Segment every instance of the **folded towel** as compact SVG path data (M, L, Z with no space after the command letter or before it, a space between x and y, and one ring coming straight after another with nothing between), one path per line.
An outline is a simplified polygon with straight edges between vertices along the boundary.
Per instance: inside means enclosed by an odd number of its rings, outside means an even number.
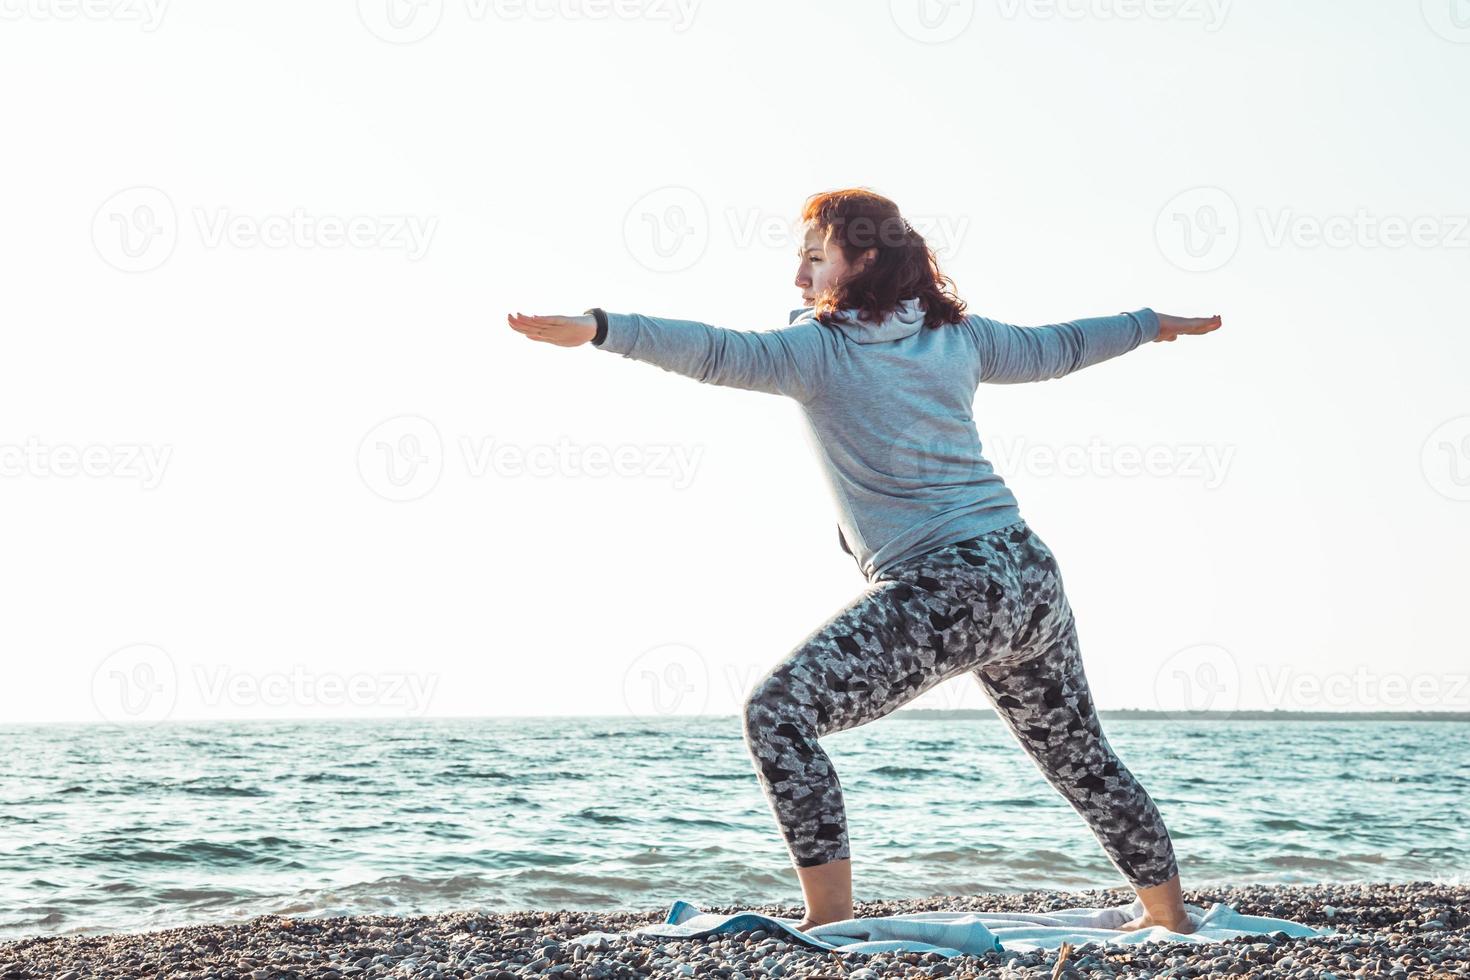
M756 929L785 934L791 941L841 953L934 952L946 957L1009 950L1055 949L1063 943L1135 944L1153 941L1208 943L1245 935L1283 934L1287 937L1330 935L1334 930L1320 930L1289 920L1240 914L1229 905L1217 902L1208 910L1185 903L1196 930L1185 935L1157 926L1140 930L1120 931L1119 926L1144 912L1141 900L1135 899L1132 903L1109 907L1079 907L1043 913L933 911L851 919L819 925L804 932L794 929L800 918L782 918L747 910L730 914L707 913L688 901L675 900L664 922L640 927L623 934L593 931L568 940L572 943L593 944L631 934L688 939Z

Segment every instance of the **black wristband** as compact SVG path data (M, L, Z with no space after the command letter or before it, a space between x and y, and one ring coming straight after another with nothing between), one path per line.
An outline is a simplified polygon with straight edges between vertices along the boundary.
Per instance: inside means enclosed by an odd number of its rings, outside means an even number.
M589 313L593 315L596 321L597 327L595 335L591 341L594 346L600 346L606 338L608 329L607 313L601 308L594 307L583 311L584 315Z

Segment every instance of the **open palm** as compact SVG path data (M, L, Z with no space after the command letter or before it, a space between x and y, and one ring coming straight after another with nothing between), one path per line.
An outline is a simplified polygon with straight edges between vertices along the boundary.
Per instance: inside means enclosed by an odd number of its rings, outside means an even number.
M1221 327L1222 319L1218 314L1208 318L1189 318L1157 314L1161 328L1155 342L1173 342L1179 335L1186 334L1192 335L1208 333Z
M592 314L572 316L537 316L514 313L507 315L507 321L512 328L530 339L565 347L575 347L589 342L596 334L596 320Z

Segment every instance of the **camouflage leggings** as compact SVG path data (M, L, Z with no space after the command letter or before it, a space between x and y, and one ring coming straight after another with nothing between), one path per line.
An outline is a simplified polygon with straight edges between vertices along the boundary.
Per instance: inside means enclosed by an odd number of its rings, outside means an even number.
M745 703L744 733L760 782L787 844L794 867L810 867L851 856L839 778L817 739L874 721L942 682L967 671L976 678L1003 721L1046 779L1088 823L1110 860L1136 889L1166 882L1178 872L1172 842L1155 803L1114 752L1100 728L1081 661L1075 625L1054 555L1024 521L905 560L883 571L859 598L835 614L754 685Z

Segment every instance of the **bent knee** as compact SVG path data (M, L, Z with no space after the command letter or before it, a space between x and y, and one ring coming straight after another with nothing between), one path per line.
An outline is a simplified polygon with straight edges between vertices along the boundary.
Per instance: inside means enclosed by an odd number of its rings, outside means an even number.
M779 694L767 680L756 684L746 696L742 707L744 736L747 743L751 744L768 739L782 721L782 702Z
M768 677L753 688L743 702L743 728L746 742L751 746L777 739L792 742L815 740L825 733L824 723L827 715L816 699L804 700L783 681Z

